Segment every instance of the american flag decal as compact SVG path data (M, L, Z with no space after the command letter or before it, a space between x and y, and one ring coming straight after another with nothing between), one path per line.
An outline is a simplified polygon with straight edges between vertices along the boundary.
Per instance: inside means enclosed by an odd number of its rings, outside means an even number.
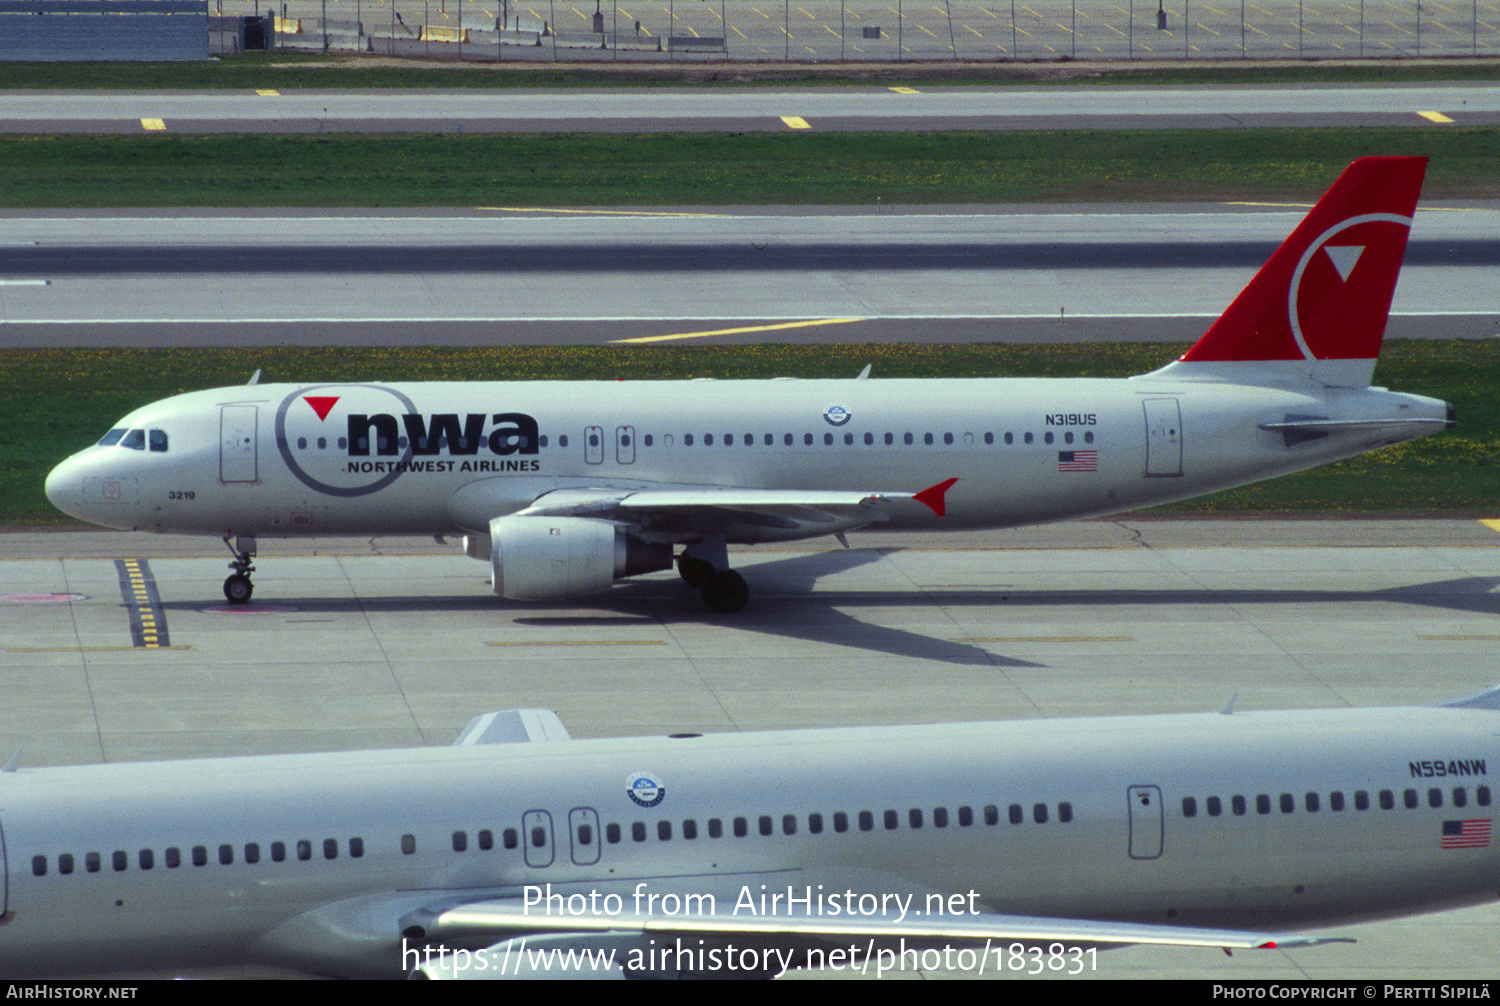
M1492 824L1490 819L1443 821L1441 835L1441 849L1478 848L1489 848Z
M1080 450L1076 451L1058 451L1058 471L1062 472L1079 471L1097 471L1098 452L1094 450Z

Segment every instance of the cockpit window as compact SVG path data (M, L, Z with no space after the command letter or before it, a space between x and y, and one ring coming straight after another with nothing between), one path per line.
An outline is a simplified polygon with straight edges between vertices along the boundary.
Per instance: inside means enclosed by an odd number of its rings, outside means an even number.
M149 442L149 450L153 452L166 452L168 449L168 440L167 433L163 430L157 429L153 429L148 432Z
M133 450L145 450L145 431L138 429L133 429L127 432L120 443L121 446Z
M117 428L111 430L98 442L98 446L112 446L120 441L126 432L125 428Z

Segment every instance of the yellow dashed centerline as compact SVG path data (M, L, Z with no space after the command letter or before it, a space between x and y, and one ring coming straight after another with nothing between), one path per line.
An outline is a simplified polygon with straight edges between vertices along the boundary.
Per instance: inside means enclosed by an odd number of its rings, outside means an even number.
M609 344L641 344L735 334L785 330L806 327L814 327L859 322L867 319L861 318L831 318L732 328L699 332L639 337L618 340L614 340Z
M1500 534L1500 519L1482 519L1479 522L1490 529Z
M481 211L524 213L546 213L584 215L607 215L637 217L678 217L701 218L724 218L732 215L698 212L668 211L648 211L530 207L480 206L474 208Z
M280 96L280 92L278 90L270 89L256 89L255 94L259 96L270 97Z
M1009 636L987 637L960 637L954 641L975 643L986 642L1004 642L1008 643L1025 642L1048 643L1079 642L1114 642L1135 641L1134 637L1119 635L1109 636Z
M666 645L666 641L661 640L534 640L532 641L508 641L488 642L484 645L493 647L566 646L620 646L643 645Z
M159 118L143 118L140 120L143 130L156 131L165 130L165 124L163 119Z
M6 652L19 653L77 652L133 652L142 648L134 646L75 646L71 647L8 647ZM153 646L152 649L169 650L190 650L194 648L189 645L168 645L166 646Z
M897 94L916 94L920 93L917 89L909 87L895 86L888 89Z
M1437 111L1418 111L1416 114L1423 118L1432 122L1441 124L1454 122L1453 119Z
M810 129L811 127L805 119L799 116L782 116L781 119L790 129Z
M1491 641L1500 640L1500 635L1427 634L1417 637L1423 640L1430 641Z

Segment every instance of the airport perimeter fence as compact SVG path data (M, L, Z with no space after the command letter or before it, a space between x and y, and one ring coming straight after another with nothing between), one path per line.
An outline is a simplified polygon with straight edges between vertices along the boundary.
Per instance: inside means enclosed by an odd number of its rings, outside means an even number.
M607 6L600 0L511 0L498 6L462 0L349 1L331 17L313 5L277 17L278 45L288 48L368 51L387 55L461 59L846 61L979 60L1292 59L1500 56L1500 0L1017 0L871 0L617 0Z
M214 53L264 47L452 59L571 61L579 60L816 62L987 61L1473 57L1500 55L1500 0L875 0L610 0L479 0L294 0L275 5L249 0L196 0L0 0L0 59L94 59L205 58L204 36Z

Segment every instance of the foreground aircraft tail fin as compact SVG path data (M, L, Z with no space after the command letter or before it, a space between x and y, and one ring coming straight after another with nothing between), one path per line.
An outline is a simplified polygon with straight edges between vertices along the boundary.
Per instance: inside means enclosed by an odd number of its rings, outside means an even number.
M1427 162L1425 157L1368 157L1351 164L1205 335L1181 359L1151 374L1173 380L1201 380L1255 383L1313 382L1326 385L1363 388L1369 385L1384 334L1388 315Z
M1500 683L1473 695L1438 703L1441 706L1467 708L1479 708L1500 711Z

